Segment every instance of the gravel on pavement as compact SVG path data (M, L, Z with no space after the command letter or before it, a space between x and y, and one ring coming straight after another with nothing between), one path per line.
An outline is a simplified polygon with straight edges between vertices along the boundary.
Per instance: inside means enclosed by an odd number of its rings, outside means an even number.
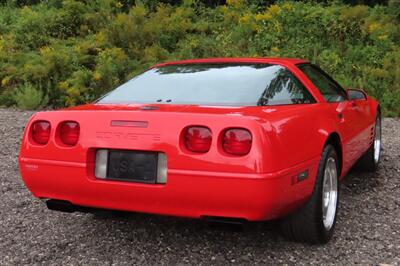
M341 185L341 194L339 216L334 238L327 245L317 246L290 242L283 239L273 223L249 223L242 230L229 226L210 226L206 221L141 214L132 214L121 217L116 216L104 217L80 213L67 214L48 210L40 200L33 198L22 182L18 168L18 156L21 137L24 127L32 112L4 109L0 109L0 265L42 264L47 265L126 265L130 264L151 265L188 265L265 264L269 265L286 264L306 265L313 264L359 264L377 265L381 264L400 265L400 120L388 118L383 120L383 149L381 165L376 173L351 172Z

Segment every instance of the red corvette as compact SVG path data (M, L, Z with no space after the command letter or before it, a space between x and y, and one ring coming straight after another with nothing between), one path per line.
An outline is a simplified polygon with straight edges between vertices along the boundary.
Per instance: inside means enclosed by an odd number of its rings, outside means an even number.
M25 130L19 160L21 175L26 185L34 196L45 200L50 209L70 212L97 209L109 209L208 219L260 221L279 218L283 234L293 240L314 243L325 243L331 238L336 220L339 196L339 182L356 162L367 171L374 171L379 163L381 142L381 119L379 103L361 90L346 90L318 67L303 60L296 59L250 58L220 58L172 62L156 65L104 96L95 103L57 111L39 112L32 116Z

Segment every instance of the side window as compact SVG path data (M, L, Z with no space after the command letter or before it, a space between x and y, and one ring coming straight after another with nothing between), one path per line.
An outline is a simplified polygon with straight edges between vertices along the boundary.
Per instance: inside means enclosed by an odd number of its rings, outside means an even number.
M340 102L346 100L346 95L342 88L341 88L331 79L323 72L320 69L309 64L304 65L300 65L299 67L303 72L313 83L317 88L323 96L327 102Z
M290 71L285 68L280 68L277 72L275 76L268 85L259 100L258 103L259 106L274 105L301 104L315 103L315 99L313 97L309 92L301 83Z

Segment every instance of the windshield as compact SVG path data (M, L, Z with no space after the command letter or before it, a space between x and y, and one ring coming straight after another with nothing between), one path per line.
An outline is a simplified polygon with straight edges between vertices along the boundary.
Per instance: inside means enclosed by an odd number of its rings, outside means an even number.
M314 102L311 96L291 73L285 68L279 65L263 64L188 64L186 65L172 65L153 68L141 74L107 94L96 103L103 104L157 103L208 105L218 105L247 106L304 103Z

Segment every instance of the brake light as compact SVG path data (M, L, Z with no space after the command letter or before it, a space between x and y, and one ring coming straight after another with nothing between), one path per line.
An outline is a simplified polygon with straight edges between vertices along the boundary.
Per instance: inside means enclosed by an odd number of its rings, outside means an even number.
M43 145L47 144L50 138L51 126L49 122L45 121L36 121L38 122L34 122L32 126L32 138L34 142L38 144Z
M184 137L185 145L187 149L193 152L202 153L208 152L210 148L212 139L212 134L210 129L206 127L200 126L191 126L193 127L188 127L185 132Z
M66 121L68 122L63 122L60 128L60 138L63 144L70 146L72 146L76 145L79 139L80 131L80 127L78 123L73 121Z
M222 144L224 151L230 154L237 155L244 155L248 154L251 148L252 142L252 137L251 133L247 130L246 129L234 128L235 129L230 129L226 130L224 135L223 137Z

